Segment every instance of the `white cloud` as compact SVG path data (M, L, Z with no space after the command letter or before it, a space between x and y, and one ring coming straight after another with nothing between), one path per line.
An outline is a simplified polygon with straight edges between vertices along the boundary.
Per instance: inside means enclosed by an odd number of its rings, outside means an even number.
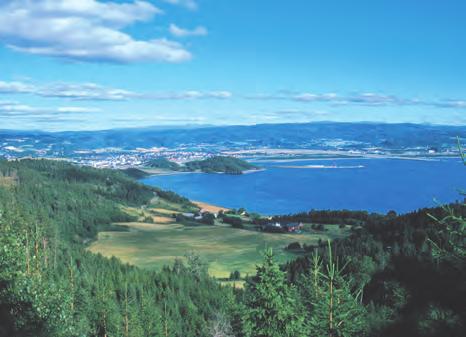
M98 108L86 107L82 107L68 106L66 107L60 107L56 109L57 112L64 113L84 113L99 112L102 110Z
M0 93L15 94L29 94L44 97L51 97L68 99L73 100L82 100L97 101L101 100L116 101L135 99L162 100L179 100L202 99L229 99L234 95L228 91L200 91L192 90L176 92L158 93L139 93L123 89L107 87L93 83L52 83L41 85L32 83L0 81Z
M75 84L65 83L58 83L56 84L52 84L36 88L35 92L31 92L46 97L50 97L67 98L75 100L113 100L111 101L125 100L138 97L138 94L127 90L106 87L92 83Z
M178 37L200 36L205 36L209 33L208 32L206 28L202 26L199 26L191 30L182 28L174 24L169 25L169 30L172 35Z
M318 94L306 92L300 93L291 93L287 92L285 93L250 95L245 97L245 98L257 100L278 100L308 103L318 102L319 103L327 103L335 105L353 105L379 107L398 106L424 106L442 108L466 108L466 101L451 99L437 101L413 98L405 98L394 95L389 95L367 92L349 95L339 95L335 93L330 93Z
M57 83L42 85L37 85L29 83L19 82L10 82L0 81L0 93L32 94L44 97L48 97L67 98L75 100L124 100L139 96L136 93L121 89L109 88L92 83L83 83L79 84L67 83Z
M41 112L45 111L44 110L39 108L33 107L28 105L15 102L0 102L0 116L3 115L10 115L31 114Z
M297 101L309 102L316 101L325 101L325 102L337 100L338 96L334 93L318 94L306 93L302 93L294 96L292 98Z
M28 93L35 89L34 88L34 87L28 84L26 84L22 82L6 82L0 81L0 93Z
M133 23L151 20L154 16L162 11L147 1L133 1L129 3L105 2L94 0L9 0L0 4L0 38L9 48L26 53L59 57L83 61L104 61L125 63L129 62L148 61L181 62L191 59L191 54L181 44L161 38L148 40L137 40L122 30Z
M268 114L271 116L283 118L283 117L288 118L305 118L319 116L329 115L329 112L324 110L315 110L309 111L297 109L286 109L288 110L284 110L274 111Z
M70 113L87 113L100 112L102 109L91 107L79 107L75 106L53 107L42 107L32 106L16 102L4 101L0 101L0 117L4 117L25 116L35 117L44 115Z
M198 5L196 1L194 0L162 0L165 2L170 4L175 5L181 6L190 10L194 10L198 9Z
M151 94L147 95L148 98L168 100L181 100L202 99L229 99L234 95L228 91L210 91L204 92L191 90L191 91L174 92L164 93L159 93Z
M440 101L442 102L437 102L436 105L437 107L446 108L466 108L466 100L453 100L449 99L451 100Z

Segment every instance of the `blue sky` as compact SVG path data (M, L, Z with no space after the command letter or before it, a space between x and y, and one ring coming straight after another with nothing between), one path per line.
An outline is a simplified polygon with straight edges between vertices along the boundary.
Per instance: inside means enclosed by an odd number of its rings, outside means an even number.
M273 1L257 0L111 0L5 0L0 3L0 129L84 130L155 125L279 123L283 122L342 121L406 122L444 124L466 124L466 2L459 0L322 1L306 0Z

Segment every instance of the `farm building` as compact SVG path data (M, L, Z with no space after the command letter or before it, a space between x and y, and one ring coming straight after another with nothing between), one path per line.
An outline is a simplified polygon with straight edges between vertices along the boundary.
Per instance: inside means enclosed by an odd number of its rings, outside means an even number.
M303 228L303 224L301 223L288 223L283 226L284 231L289 232L298 232L302 230Z
M269 223L265 224L267 225L262 226L262 230L267 232L280 233L286 232L291 233L297 232L301 231L303 227L303 223L292 223L282 224L278 222L273 222Z

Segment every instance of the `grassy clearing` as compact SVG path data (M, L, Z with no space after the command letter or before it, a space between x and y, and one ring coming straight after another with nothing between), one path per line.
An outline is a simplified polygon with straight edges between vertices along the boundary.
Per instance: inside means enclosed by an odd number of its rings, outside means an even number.
M163 224L172 223L174 220L172 215L181 212L162 209L151 209L143 208L125 207L121 207L125 212L130 215L136 217L138 222L147 222L146 219L152 219L152 223L159 223Z
M223 226L198 226L194 227L177 224L163 224L125 223L124 225L130 228L130 232L103 232L99 234L98 240L90 246L90 250L108 257L115 256L126 262L145 268L154 268L159 269L163 266L172 264L175 258L180 258L187 252L193 250L200 254L209 264L209 271L211 275L220 278L227 278L231 271L238 270L244 275L254 273L256 264L262 260L261 252L267 247L273 248L277 255L278 260L284 262L297 256L293 253L283 250L289 243L297 241L303 244L316 244L319 239L325 240L335 238L332 233L275 234L236 229Z
M302 254L302 251L292 252L283 249L293 242L298 242L302 245L315 245L321 240L333 239L347 235L349 229L342 229L335 225L326 225L324 231L317 231L312 229L310 224L305 224L305 232L298 234L288 234L266 233L253 230L254 226L248 223L249 218L240 216L245 223L245 229L235 229L216 218L214 226L201 225L194 222L186 221L182 224L176 223L173 214L185 212L195 212L202 208L217 211L223 208L201 203L196 203L198 208L188 205L174 203L162 198L154 198L149 205L139 208L123 207L124 211L138 219L136 222L114 224L126 229L125 231L109 230L99 233L98 240L91 244L90 251L101 254L108 257L115 256L125 262L145 268L161 269L165 265L171 265L176 258L183 258L184 254L190 251L194 251L201 255L209 264L209 271L212 276L222 279L222 283L231 284L240 287L244 284L240 281L226 281L232 271L239 270L242 276L255 273L255 266L262 261L262 252L268 247L273 248L280 262L284 262Z
M0 187L6 187L8 188L14 186L16 183L16 181L14 177L6 177L0 176Z
M162 213L166 213L174 214L172 213L191 212L195 212L199 211L199 208L195 206L191 206L187 205L179 204L160 198L154 198L151 202L151 207L156 211Z

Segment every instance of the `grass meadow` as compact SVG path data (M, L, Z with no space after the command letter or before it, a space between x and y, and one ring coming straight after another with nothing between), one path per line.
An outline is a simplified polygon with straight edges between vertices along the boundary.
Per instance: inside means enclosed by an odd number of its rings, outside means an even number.
M91 244L90 250L108 257L115 256L126 262L140 267L160 269L165 265L172 265L176 257L181 259L186 252L195 251L209 264L209 273L213 276L219 278L225 278L229 276L231 271L238 270L242 276L254 273L255 267L262 259L262 251L267 247L273 248L278 260L282 262L297 257L296 253L289 252L284 249L289 243L297 241L303 244L316 244L319 239L325 240L330 239L343 235L342 231L332 228L325 232L320 233L284 234L275 234L239 229L235 229L225 225L215 226L187 226L175 223L169 223L170 218L158 216L156 220L160 223L151 224L138 222L119 224L125 226L130 230L125 232L99 232L98 240Z

